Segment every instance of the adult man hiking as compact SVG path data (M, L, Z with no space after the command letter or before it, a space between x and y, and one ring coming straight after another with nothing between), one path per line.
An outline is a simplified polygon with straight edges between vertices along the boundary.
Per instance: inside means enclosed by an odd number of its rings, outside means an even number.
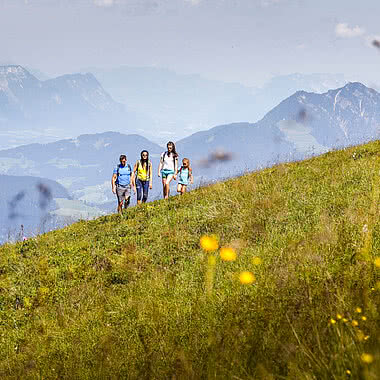
M121 155L119 159L120 163L113 171L112 182L111 180L112 186L112 192L117 195L118 203L118 213L120 214L122 213L123 203L126 210L130 202L131 190L131 177L132 171L131 166L127 163L127 159L125 155Z

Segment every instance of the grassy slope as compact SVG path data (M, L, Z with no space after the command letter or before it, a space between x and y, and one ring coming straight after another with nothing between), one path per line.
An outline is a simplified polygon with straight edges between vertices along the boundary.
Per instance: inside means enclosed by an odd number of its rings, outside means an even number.
M230 378L243 379L266 378L344 379L350 370L353 378L374 378L379 371L379 269L373 263L380 250L379 194L380 146L378 142L331 153L302 162L286 164L200 189L168 201L159 201L131 209L122 217L114 215L76 224L22 243L0 247L0 378L176 378ZM221 246L232 245L238 250L236 262L223 262L216 251L216 266L209 265L208 254L201 250L198 239L205 234L217 234ZM253 271L257 281L251 285L241 285L237 275L243 270ZM368 365L360 359L362 353L370 353L375 360ZM257 256L262 259L262 265L253 265L252 258ZM336 319L336 313L342 314L346 321ZM352 327L352 320L357 320L360 326ZM354 311L360 305L362 313ZM207 280L210 291L205 291ZM329 322L333 316L335 324Z

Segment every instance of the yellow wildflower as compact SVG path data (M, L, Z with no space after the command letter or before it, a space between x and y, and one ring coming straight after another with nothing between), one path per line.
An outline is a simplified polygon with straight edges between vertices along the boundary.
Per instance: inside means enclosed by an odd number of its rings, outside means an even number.
M380 267L380 257L377 257L374 261L374 263L376 267Z
M220 253L221 259L225 261L235 261L237 256L235 249L234 249L230 247L223 247L222 249L221 247Z
M359 325L358 321L354 320L352 320L352 326L357 327Z
M331 317L330 322L331 324L335 324L336 322L336 320L332 318Z
M262 259L259 257L255 256L254 258L253 256L252 262L254 265L258 265L262 264Z
M365 341L369 339L371 337L368 335L364 337L364 339Z
M338 313L336 316L336 317L338 320L342 319L342 315Z
M203 235L200 240L200 244L202 249L208 252L214 251L218 249L218 241L215 235Z
M365 320L366 322L367 318L366 316L362 316L361 318L364 322Z
M346 322L347 324L348 320L347 318L343 318L342 320L345 324Z
M365 363L369 364L373 362L373 357L372 355L367 353L363 353L361 356L361 360Z
M362 311L363 310L359 307L358 307L354 310L358 313L361 313Z
M347 375L351 375L351 371L348 369L347 368L346 373Z
M254 274L250 272L246 271L242 271L239 277L240 282L243 284L251 284L256 281Z

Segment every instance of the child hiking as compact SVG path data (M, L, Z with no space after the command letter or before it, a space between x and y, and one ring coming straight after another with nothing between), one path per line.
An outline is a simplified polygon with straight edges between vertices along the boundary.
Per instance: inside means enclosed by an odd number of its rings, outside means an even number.
M193 182L192 168L190 166L190 162L188 158L184 158L182 161L182 165L178 171L178 181L177 192L181 195L185 193L187 188L187 184L192 184Z
M137 188L137 204L145 203L147 201L149 189L152 189L152 164L149 158L149 154L147 150L143 150L140 155L140 159L136 162L133 169L132 178L132 185L135 192Z
M113 174L111 182L112 186L112 192L117 195L118 203L118 207L117 209L119 214L122 214L123 202L125 210L127 208L130 202L131 188L131 177L132 173L131 166L127 163L127 159L125 155L120 155L119 161L120 162L113 171Z
M178 168L178 155L175 148L175 144L170 141L167 144L167 151L161 154L160 162L158 169L158 176L162 177L163 193L164 198L166 199L169 197L170 189L170 183L172 179L176 180L176 176Z

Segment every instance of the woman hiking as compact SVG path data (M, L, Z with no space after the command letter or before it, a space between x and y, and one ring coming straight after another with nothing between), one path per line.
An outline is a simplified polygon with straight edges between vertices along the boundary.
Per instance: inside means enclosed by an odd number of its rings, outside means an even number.
M178 169L178 155L175 148L175 144L170 141L167 144L167 151L163 152L161 155L160 161L158 169L158 176L162 177L163 193L164 199L168 199L170 191L170 183L172 179L176 180L176 177Z
M132 185L135 191L137 190L137 204L145 203L147 201L149 189L152 189L152 164L149 158L149 154L147 150L143 150L140 154L140 158L135 164L133 168L132 175Z

